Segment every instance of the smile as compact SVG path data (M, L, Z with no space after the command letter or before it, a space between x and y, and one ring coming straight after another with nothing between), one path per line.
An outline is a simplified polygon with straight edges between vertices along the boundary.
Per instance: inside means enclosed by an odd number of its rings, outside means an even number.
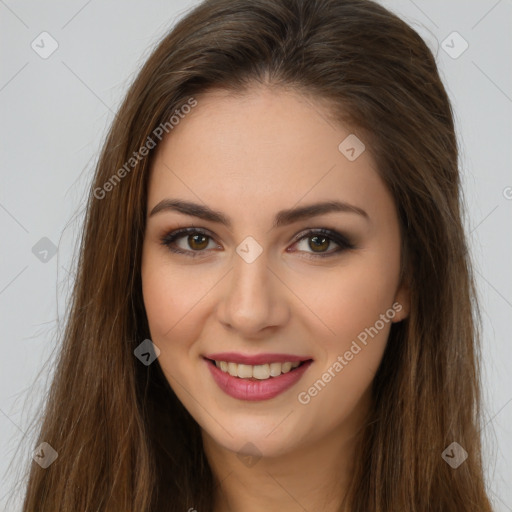
M246 379L248 378L252 378L260 380L265 380L273 377L277 377L283 373L287 373L293 369L297 368L301 363L297 361L295 362L277 362L258 365L237 364L233 362L219 361L214 361L217 367L221 369L223 372L228 373L232 376Z
M254 365L215 359L204 358L208 368L215 382L222 391L233 398L249 401L259 401L273 398L282 393L297 383L312 364L312 360L274 362Z

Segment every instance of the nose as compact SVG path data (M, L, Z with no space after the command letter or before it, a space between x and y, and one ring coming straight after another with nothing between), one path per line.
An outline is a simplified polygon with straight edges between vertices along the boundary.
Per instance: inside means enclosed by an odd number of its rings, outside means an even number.
M234 331L246 338L259 336L262 332L272 328L276 329L288 322L290 309L288 301L290 293L277 272L269 267L265 251L257 259L249 263L235 253L232 271L226 276L227 284L217 310L219 321L229 329Z

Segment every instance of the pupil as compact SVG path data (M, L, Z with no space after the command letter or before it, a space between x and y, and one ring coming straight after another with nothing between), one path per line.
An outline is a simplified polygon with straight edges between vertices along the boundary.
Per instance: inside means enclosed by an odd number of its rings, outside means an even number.
M191 235L190 238L192 238L192 242L191 247L194 247L194 243L195 245L196 243L196 239L201 238L204 240L202 244L199 242L200 247L195 247L197 249L201 249L205 247L205 245L204 241L206 240L206 236L205 235L197 234L195 235Z
M321 237L317 235L316 235L312 237L311 240L315 240L316 241L314 243L317 249L319 246L317 243L317 242L320 238L322 241L321 245L325 245L326 240L327 242L327 246L328 246L328 242L326 237L319 238ZM315 249L315 247L311 247L314 251ZM322 247L324 248L328 248L326 247Z

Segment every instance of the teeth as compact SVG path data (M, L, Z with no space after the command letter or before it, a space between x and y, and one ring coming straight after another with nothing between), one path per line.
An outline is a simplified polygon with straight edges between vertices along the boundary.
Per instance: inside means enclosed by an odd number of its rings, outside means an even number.
M255 378L261 380L265 380L271 377L277 377L283 373L287 373L299 366L300 362L269 363L260 365L254 365L238 364L233 362L215 361L215 365L224 372L229 374L234 377L245 378Z
M228 365L228 371L231 376L237 377L238 375L238 370L237 372L238 365L235 363L229 362Z
M253 374L252 366L243 364L238 364L237 367L237 371L238 377L243 378L250 378L254 375Z
M282 373L286 373L290 371L292 367L292 363L288 362L284 362L286 363L282 363L282 367L281 369Z
M272 363L271 362L269 372L270 370L270 376L275 377L280 375L281 373L282 364L280 363Z

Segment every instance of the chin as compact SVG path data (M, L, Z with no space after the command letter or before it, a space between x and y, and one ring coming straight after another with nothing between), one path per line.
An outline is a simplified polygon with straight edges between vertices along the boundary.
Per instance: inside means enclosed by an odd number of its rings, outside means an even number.
M228 435L223 428L218 426L208 432L203 429L203 439L205 436L218 445L225 449L233 452L240 456L267 457L277 457L285 454L292 450L295 444L290 432L281 430L274 430L277 422L263 422L259 427L254 425L254 420L248 419L247 423L241 422L238 428L230 428Z

